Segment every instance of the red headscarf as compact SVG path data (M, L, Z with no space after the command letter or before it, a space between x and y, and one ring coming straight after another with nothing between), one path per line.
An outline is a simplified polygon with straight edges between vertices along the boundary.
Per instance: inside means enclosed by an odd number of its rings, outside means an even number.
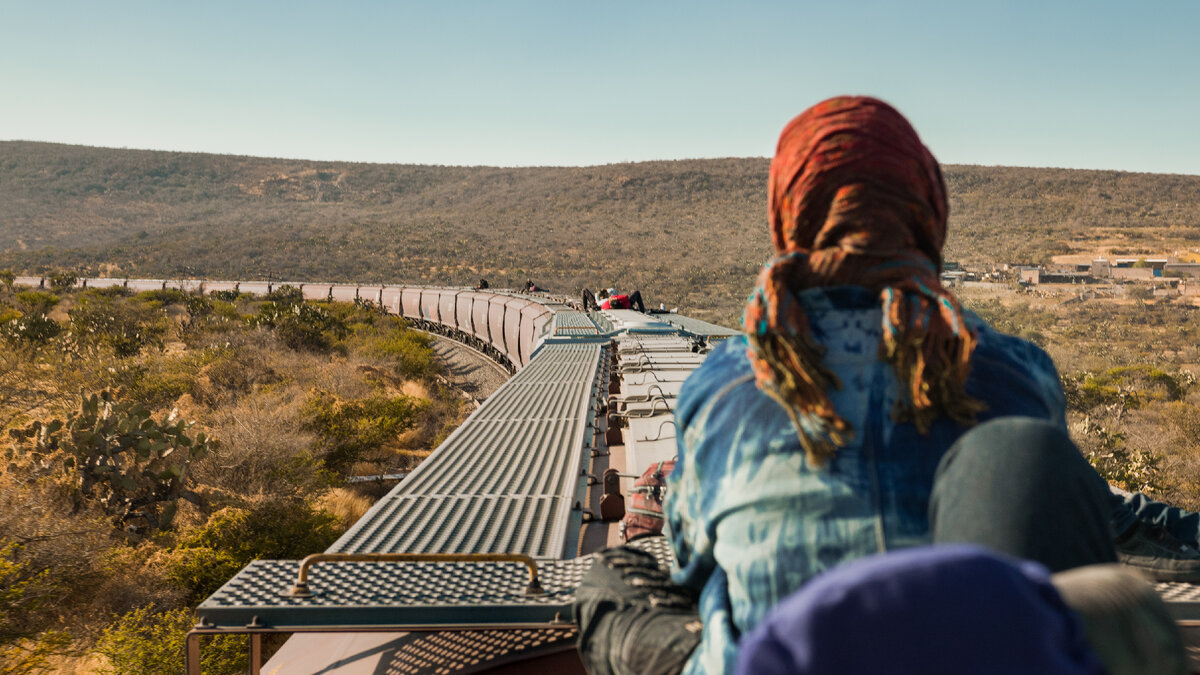
M949 206L940 167L906 119L886 103L870 97L838 97L821 102L799 115L784 128L769 173L769 221L776 257L763 270L745 311L744 323L758 385L789 410L810 460L822 464L846 441L850 425L834 411L826 389L839 385L835 376L820 363L824 348L813 340L803 306L794 293L812 287L850 284L879 292L884 312L881 358L892 363L901 388L895 417L914 421L923 433L940 413L968 425L982 406L963 391L976 338L964 324L961 305L938 281Z

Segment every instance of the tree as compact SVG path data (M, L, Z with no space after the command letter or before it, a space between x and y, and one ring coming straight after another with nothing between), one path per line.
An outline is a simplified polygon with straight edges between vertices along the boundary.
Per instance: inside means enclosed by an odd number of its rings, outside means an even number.
M339 320L324 308L301 301L297 303L267 301L261 306L258 315L253 318L252 323L270 327L284 344L295 350L327 351L331 348L333 340L344 336L347 329L344 322Z
M74 287L78 280L78 276L75 272L69 271L62 271L51 274L48 279L51 289L60 292L68 289Z

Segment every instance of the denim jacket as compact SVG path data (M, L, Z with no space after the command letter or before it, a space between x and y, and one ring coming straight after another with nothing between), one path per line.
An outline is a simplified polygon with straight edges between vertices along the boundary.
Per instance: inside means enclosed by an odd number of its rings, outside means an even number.
M842 387L830 392L836 410L853 426L853 437L823 469L809 465L786 410L756 387L743 336L720 344L684 384L678 399L679 458L667 484L666 521L677 563L672 580L698 590L704 637L684 672L703 673L733 672L738 637L754 628L772 606L817 574L850 559L930 542L927 511L934 472L943 454L966 429L945 418L936 421L928 435L920 435L912 423L894 423L891 413L899 391L890 364L880 361L881 311L878 295L860 287L842 286L800 292L815 339L828 348L822 362L838 376ZM1029 342L996 332L968 311L967 320L979 337L966 390L988 406L978 420L1010 415L1034 416L1065 425L1065 402L1056 368L1047 354Z

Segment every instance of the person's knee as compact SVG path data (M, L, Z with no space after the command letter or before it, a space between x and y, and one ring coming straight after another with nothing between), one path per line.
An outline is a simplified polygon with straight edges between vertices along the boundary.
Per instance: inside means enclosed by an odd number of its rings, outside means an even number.
M1054 570L1114 560L1110 528L1111 510L1108 492L1103 481L1060 427L1038 419L1003 418L981 424L960 438L942 460L935 477L929 507L930 532L935 542L973 542L1019 557L1037 560Z
M954 443L941 461L937 471L938 477L953 472L992 476L994 469L1019 481L1057 475L1059 467L1083 468L1088 464L1063 429L1047 420L1025 417L1002 417L982 423L967 432Z

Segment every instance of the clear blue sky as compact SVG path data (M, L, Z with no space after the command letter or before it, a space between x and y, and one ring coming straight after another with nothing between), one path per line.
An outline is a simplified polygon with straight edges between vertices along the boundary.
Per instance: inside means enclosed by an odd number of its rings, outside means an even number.
M808 2L607 0L369 2L365 1L0 0L0 139L350 161L486 165L586 165L641 160L770 155L782 124L807 106L836 93L863 93L883 97L907 114L939 159L948 163L1086 168L1200 174L1200 1L1045 0Z

